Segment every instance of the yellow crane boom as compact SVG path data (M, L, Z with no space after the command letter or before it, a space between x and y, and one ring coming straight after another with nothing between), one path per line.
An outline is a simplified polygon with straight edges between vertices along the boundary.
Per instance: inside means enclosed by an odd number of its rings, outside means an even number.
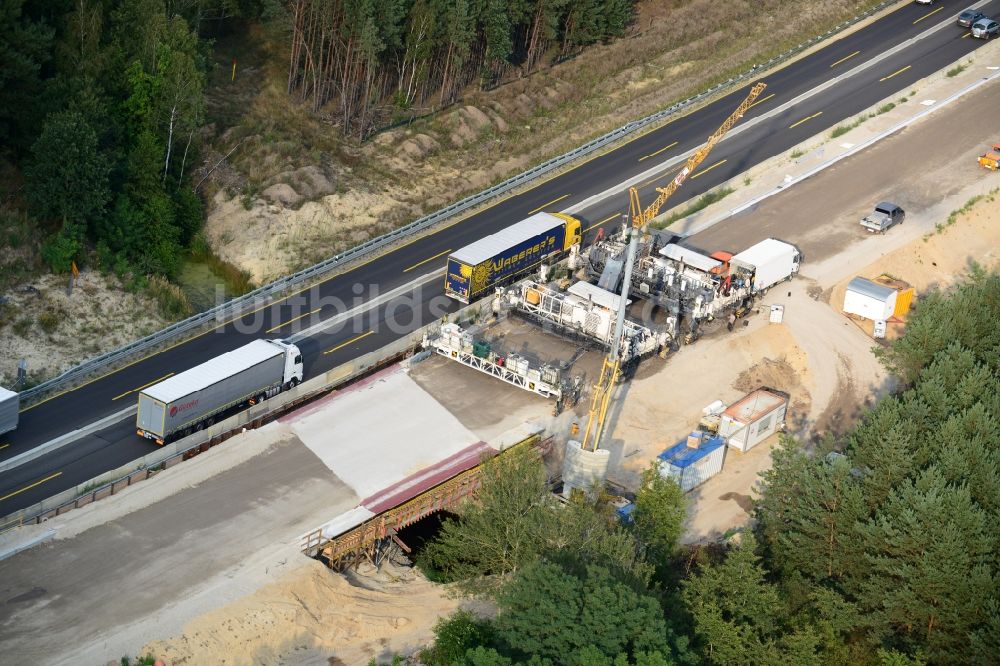
M708 139L705 144L694 153L687 161L684 166L664 188L657 188L658 196L645 210L641 209L637 190L633 187L629 189L632 224L634 228L641 228L645 226L656 216L663 205L670 197L683 183L690 174L696 169L728 131L737 123L765 89L767 84L759 82L753 86L744 100Z
M687 161L684 166L664 188L657 188L659 194L655 201L643 210L636 187L629 188L631 226L630 241L627 251L619 310L611 351L604 360L601 375L594 389L586 427L581 442L582 450L593 451L597 449L601 440L613 391L621 370L621 362L618 345L623 333L624 315L637 243L637 233L656 216L663 205L707 156L724 135L738 122L766 87L765 83L759 82L753 86L744 100L708 139Z

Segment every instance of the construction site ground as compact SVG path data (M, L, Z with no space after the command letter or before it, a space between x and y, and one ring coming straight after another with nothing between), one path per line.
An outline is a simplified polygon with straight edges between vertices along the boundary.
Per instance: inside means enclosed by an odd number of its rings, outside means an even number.
M283 421L247 433L113 497L21 531L20 538L52 537L45 543L0 562L0 640L8 663L104 663L126 654L155 653L173 664L360 663L415 649L429 641L434 621L463 602L406 568L341 578L299 553L299 536L358 503L358 479L344 481L323 463L346 455L359 479L393 468L392 479L472 438L488 441L523 420L535 420L563 440L585 411L585 403L554 419L550 402L435 356L415 364L391 392L369 383L365 409L341 410L334 424L314 410L297 416L302 427ZM925 120L758 205L754 210L693 237L704 249L741 249L769 235L798 244L806 254L801 276L768 292L759 313L742 320L732 333L720 329L663 360L646 360L632 382L622 385L608 427L613 481L634 486L638 472L695 425L703 407L717 398L729 403L762 384L790 393L789 430L809 441L822 432L845 430L889 383L870 350L877 342L838 311L843 287L854 275L890 274L921 291L954 283L973 260L995 268L1000 240L1000 208L990 193L1000 186L1000 176L975 166L975 159L995 133L1000 84L992 83ZM759 471L769 466L774 437L745 454L728 453L723 472L689 494L688 541L712 539L746 523ZM527 345L544 360L573 358L578 347L511 318L498 329L509 346ZM907 221L883 236L865 236L856 218L882 198L897 199L907 210ZM771 171L754 171L753 183L781 182L790 163L775 162ZM593 381L600 355L589 351L573 367ZM948 215L979 193L987 196L947 227ZM768 324L766 312L771 303L785 305L783 324ZM920 89L923 98L943 98L931 82ZM418 433L409 420L412 409L424 410ZM361 427L366 420L386 421L369 433ZM397 439L368 446L358 443L381 437ZM350 445L337 446L342 433L351 433ZM850 132L837 141L859 142ZM955 86L953 79L940 78L940 86ZM851 132L869 133L868 122Z

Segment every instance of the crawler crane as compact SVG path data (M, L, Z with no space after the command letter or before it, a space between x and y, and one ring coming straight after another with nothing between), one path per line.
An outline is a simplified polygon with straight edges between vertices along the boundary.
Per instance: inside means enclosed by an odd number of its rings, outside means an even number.
M602 438L608 409L613 391L621 372L620 346L624 324L625 310L629 293L630 279L634 264L639 235L657 214L663 205L701 163L721 139L742 117L767 86L762 82L757 82L739 106L708 139L687 161L684 166L664 188L657 188L658 195L654 202L644 209L640 204L638 192L634 186L629 188L630 209L629 213L630 223L626 228L629 239L622 281L622 290L612 347L608 355L604 360L599 381L594 387L586 428L581 443L581 448L586 451L597 451Z

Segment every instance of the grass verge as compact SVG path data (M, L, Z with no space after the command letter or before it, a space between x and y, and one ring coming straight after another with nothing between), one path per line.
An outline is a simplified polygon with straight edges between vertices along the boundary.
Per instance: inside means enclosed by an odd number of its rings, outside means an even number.
M203 235L199 233L192 239L191 250L191 258L197 261L205 263L215 275L219 276L225 284L228 291L234 295L243 295L254 289L255 285L249 273L218 257L212 250L209 244Z
M146 286L146 290L150 297L156 301L161 316L169 321L177 321L192 315L193 309L187 297L180 287L159 276L151 276Z
M831 131L831 138L837 138L851 131L869 119L875 116L875 114L870 114L864 115L864 114L847 124L838 126Z
M954 224L959 216L969 212L976 204L983 200L993 202L997 193L1000 192L1000 188L994 188L988 194L977 195L972 197L960 208L951 212L945 222L935 224L935 232L939 234L943 233L946 228Z
M700 197L687 207L671 215L662 221L653 225L658 229L665 229L677 221L694 214L723 199L734 191L731 187L724 186L706 193Z

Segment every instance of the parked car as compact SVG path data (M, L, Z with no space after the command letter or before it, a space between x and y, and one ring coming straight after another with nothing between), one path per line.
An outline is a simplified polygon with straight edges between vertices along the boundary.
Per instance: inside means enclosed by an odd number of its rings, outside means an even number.
M919 4L929 5L933 4L935 0L915 0L916 3Z
M972 36L981 39L988 39L1000 35L1000 23L987 17L978 21L972 25Z
M894 203L884 201L877 204L873 212L862 219L860 223L863 228L872 233L883 233L894 225L903 223L905 217L905 213L903 209Z
M957 24L962 27L969 28L978 21L988 17L983 13L973 9L967 9L960 13L958 17Z

